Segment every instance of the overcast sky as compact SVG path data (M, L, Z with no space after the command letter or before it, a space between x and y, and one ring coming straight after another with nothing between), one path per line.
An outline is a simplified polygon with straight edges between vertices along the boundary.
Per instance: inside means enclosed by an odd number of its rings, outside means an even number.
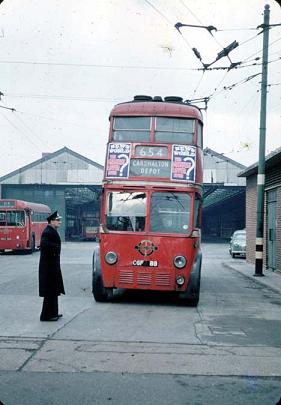
M263 12L265 4L270 4L270 22L274 24L281 23L281 8L276 1L250 0L75 0L5 0L0 5L0 90L3 94L0 106L15 108L14 112L0 107L1 164L0 177L41 157L43 152L53 152L65 146L103 165L108 132L108 116L114 104L132 99L135 94L161 95L177 95L187 99L210 97L207 111L203 113L205 122L204 145L245 165L250 165L258 160L260 102L261 59L254 59L262 56L262 36L257 26L263 23ZM267 124L267 153L281 146L281 25L270 29L269 46ZM221 50L236 40L240 45L229 54L231 62L242 62L239 69L202 71L202 64L190 48L197 48L204 63L212 63ZM196 25L215 26L218 31L212 30L213 36L204 28L181 28L181 35L173 26L178 22ZM230 67L230 60L225 57L215 63L211 67Z

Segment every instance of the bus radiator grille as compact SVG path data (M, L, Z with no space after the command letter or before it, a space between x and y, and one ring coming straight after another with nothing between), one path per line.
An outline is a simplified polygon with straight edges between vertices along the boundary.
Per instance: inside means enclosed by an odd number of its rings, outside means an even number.
M119 270L119 285L127 286L136 284L140 286L149 286L153 284L159 287L170 287L172 283L171 282L171 274L167 272L163 273L159 273L145 272L140 271L136 274L134 274L134 271L124 270ZM136 280L134 279L136 275Z
M119 277L119 283L122 284L130 284L132 285L134 281L134 275L133 271L130 271L120 270Z
M152 274L150 273L145 273L139 272L137 276L137 284L140 285L151 285L152 281Z
M159 286L170 286L171 284L170 275L171 277L170 273L157 273L156 276L156 285Z

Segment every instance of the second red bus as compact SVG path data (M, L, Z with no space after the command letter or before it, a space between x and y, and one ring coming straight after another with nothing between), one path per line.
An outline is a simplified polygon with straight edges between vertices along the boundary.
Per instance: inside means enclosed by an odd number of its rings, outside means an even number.
M47 217L50 215L51 211L47 205L13 199L0 199L0 252L11 250L14 251L26 251L32 253L40 244L41 235L44 229L47 225Z

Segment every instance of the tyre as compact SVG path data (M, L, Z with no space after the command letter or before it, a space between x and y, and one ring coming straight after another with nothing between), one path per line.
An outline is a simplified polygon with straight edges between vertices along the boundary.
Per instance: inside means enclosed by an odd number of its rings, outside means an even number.
M31 251L32 253L35 252L36 245L35 244L35 235L32 235L31 247Z
M30 248L27 249L26 248L24 252L27 254L32 254L35 250L35 237L33 234L31 240L30 244Z
M200 293L201 275L201 259L199 264L198 262L196 271L191 275L187 288L186 292L182 293L179 294L179 299L180 304L191 307L197 307L197 306L199 302Z
M191 307L197 307L198 303L199 303L200 289L200 280L196 289L194 288L192 288L191 292L185 296L180 296L180 304Z
M92 275L92 291L95 301L100 302L107 302L112 298L113 294L113 289L111 288L105 288L103 282L102 278L100 262L99 255L99 248L97 247L94 252L93 257L93 262L92 266L93 270Z
M106 288L104 287L103 282L101 275L98 275L94 273L93 276L92 291L95 301L100 302L105 302L109 301L113 294L112 289Z
M189 299L191 300L187 301L186 306L193 307L197 307L197 306L199 302L199 295L197 298Z
M236 256L236 254L235 253L231 253L232 258L235 258Z

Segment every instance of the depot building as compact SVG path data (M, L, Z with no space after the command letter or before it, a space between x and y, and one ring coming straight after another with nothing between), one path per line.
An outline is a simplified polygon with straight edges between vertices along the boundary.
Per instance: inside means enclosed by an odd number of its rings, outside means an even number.
M42 154L42 158L31 163L0 178L1 198L12 199L18 199L33 202L46 204L50 207L52 211L58 210L63 219L60 233L62 240L81 240L94 239L96 230L99 224L99 199L101 188L103 173L103 166L77 153L66 147L65 147L53 153Z
M43 203L49 206L52 211L58 210L63 219L60 231L61 238L66 241L93 240L99 224L100 197L103 175L103 166L65 147L54 152L43 154L41 158L0 178L0 197L8 199L19 199L31 202ZM245 179L237 176L245 166L206 147L204 151L203 195L204 199L203 207L202 240L228 241L234 230L245 228L245 197L246 183ZM133 171L144 169L153 170L160 168L139 166L129 169ZM160 169L168 171L168 176L170 172L170 167Z

